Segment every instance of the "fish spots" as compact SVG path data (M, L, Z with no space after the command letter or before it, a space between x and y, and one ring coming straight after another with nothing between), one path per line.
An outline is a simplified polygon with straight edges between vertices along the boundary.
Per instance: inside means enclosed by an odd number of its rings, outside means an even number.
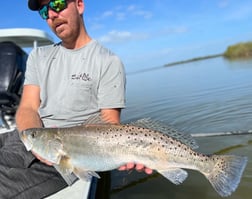
M221 169L221 170L225 170L227 165L226 165L224 160L223 159L219 159L217 163L217 167Z

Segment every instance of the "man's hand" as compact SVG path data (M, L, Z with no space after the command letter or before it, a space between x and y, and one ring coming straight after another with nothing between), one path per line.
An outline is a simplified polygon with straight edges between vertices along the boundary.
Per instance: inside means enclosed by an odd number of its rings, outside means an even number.
M140 172L143 171L147 174L152 174L153 170L149 168L147 168L142 164L127 163L126 165L119 167L118 171L119 169L119 171L130 170L135 168L136 170Z
M52 162L48 161L45 159L41 157L37 154L35 152L31 151L34 156L39 160L49 166L52 166L54 164Z

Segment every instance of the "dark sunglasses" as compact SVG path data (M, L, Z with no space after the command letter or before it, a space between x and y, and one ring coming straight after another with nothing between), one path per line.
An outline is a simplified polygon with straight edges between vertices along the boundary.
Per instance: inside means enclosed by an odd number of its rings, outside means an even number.
M43 19L45 20L49 18L48 13L49 8L58 13L65 9L66 7L67 9L67 0L51 0L48 4L42 5L40 9L39 8L39 13L42 18Z

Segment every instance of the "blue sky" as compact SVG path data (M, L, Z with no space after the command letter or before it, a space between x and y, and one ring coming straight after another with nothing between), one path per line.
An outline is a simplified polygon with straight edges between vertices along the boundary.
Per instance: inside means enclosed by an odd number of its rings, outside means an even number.
M91 37L97 40L121 57L125 65L126 71L130 72L162 65L170 62L183 60L201 56L220 53L224 52L227 46L240 42L252 41L252 0L146 0L85 0L85 12L84 16L87 29ZM1 1L0 15L1 21L0 28L34 28L41 29L49 33L54 38L55 42L59 41L53 34L48 27L45 21L41 19L37 12L33 12L28 9L26 0Z

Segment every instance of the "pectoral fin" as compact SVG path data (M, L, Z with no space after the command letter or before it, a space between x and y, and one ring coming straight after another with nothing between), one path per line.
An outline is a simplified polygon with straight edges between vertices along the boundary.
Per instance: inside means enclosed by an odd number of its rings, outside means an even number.
M73 172L81 179L85 181L91 181L92 177L100 178L100 176L94 171L89 171L84 169L78 168L74 168L74 171Z
M158 171L158 172L173 183L177 185L182 183L187 177L188 175L186 171L182 169L178 168L173 168L175 169L171 169L163 171Z
M55 168L61 175L68 185L72 185L78 178L76 176L73 172L73 166L72 166L70 158L67 156L62 156L60 160L59 164L55 164L54 166Z
M48 141L48 147L47 145L48 149L47 150L51 152L49 154L48 152L48 157L46 159L53 163L58 164L59 164L62 156L66 154L64 153L63 149L63 145L60 139L53 139L55 140Z

